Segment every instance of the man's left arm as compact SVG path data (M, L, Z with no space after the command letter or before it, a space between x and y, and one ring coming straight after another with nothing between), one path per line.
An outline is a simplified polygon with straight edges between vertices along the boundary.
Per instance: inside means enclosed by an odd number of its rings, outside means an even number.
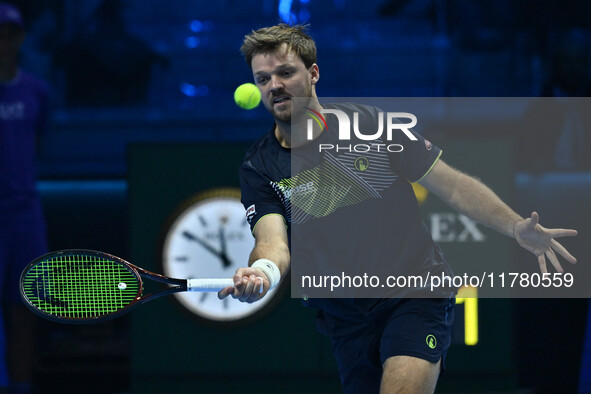
M501 233L516 239L520 246L537 256L538 261L542 273L547 273L546 256L558 272L564 272L557 258L556 252L562 256L569 262L575 264L576 260L555 238L566 236L576 236L578 231L569 229L547 229L539 224L539 215L534 211L530 217L525 219L516 213L489 188L480 181L451 167L441 160L438 160L430 171L418 182L423 186L436 195L457 211Z

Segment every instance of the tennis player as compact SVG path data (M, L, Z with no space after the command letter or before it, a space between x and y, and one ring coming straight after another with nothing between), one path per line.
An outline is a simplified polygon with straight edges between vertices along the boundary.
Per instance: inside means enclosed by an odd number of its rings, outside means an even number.
M256 302L288 272L290 264L290 237L292 225L330 219L351 212L341 200L330 201L330 207L322 207L323 217L313 217L293 204L294 187L285 187L300 174L313 174L319 163L294 175L290 165L290 155L295 149L306 149L305 130L292 129L291 98L308 97L312 110L322 110L315 91L320 75L316 54L316 44L303 27L281 24L253 31L245 37L241 50L252 71L255 82L262 94L262 101L274 119L274 125L247 151L240 169L242 199L256 242L247 267L238 269L233 277L235 285L219 292L219 298L231 296L244 302ZM365 177L372 165L345 182L354 189L360 179L371 186L378 196L362 200L365 223L355 222L356 228L373 228L378 220L389 225L380 243L384 249L374 253L369 263L366 251L358 242L336 239L341 247L348 247L361 264L389 264L398 272L426 273L451 272L439 249L420 219L417 202L409 182L418 182L461 213L510 237L536 256L542 272L547 272L547 261L559 272L563 271L556 252L572 264L577 261L554 238L577 235L576 230L546 229L539 224L539 216L534 211L529 218L522 218L498 198L493 191L476 179L448 166L441 158L441 150L415 133L419 143L407 144L403 152L378 154L372 159L385 161L387 169L380 174L380 187L371 185L371 179ZM317 328L331 339L344 393L389 393L396 392L433 393L451 341L450 334L453 317L454 293L442 290L435 298L413 298L411 292L402 298L368 299L310 299L307 304L319 308ZM337 139L332 130L339 130L329 123L327 128L316 128L314 143L331 143ZM357 111L374 118L378 109L352 104L327 106L345 111ZM354 162L354 153L333 154L336 168ZM324 255L311 250L310 259L323 259ZM310 200L321 188L311 188Z

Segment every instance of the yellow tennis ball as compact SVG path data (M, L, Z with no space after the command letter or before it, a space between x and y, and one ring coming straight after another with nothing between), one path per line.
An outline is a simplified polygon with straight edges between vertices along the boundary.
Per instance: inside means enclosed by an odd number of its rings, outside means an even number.
M234 95L234 99L237 105L242 108L249 110L254 108L258 106L260 102L261 98L261 94L259 89L254 84L250 83L246 83L241 85L235 90Z

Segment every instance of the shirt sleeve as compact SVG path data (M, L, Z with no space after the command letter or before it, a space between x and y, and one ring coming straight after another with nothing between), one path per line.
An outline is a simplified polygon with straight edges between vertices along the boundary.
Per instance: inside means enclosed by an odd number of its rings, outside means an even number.
M418 140L412 140L403 133L399 133L397 143L403 147L403 151L391 154L392 159L393 169L399 174L407 179L411 182L416 182L422 179L432 168L442 154L442 150L414 130L409 130Z
M392 141L383 141L387 144L395 144L403 148L402 150L394 149L390 155L391 169L399 175L407 179L411 182L416 182L424 177L432 168L439 158L442 152L439 148L423 137L417 130L420 130L420 125L407 129L417 140L411 140L407 134L401 130L393 130ZM363 129L374 130L376 119L384 113L385 111L377 107L359 105L353 109L363 114L360 118L362 122L364 121L369 122L368 125L362 125ZM399 119L398 122L403 124L408 123L408 119Z
M272 182L259 172L247 161L241 165L239 172L241 192L241 200L246 210L246 217L252 232L258 221L263 217L270 214L276 214L280 215L285 219L285 209L277 193L273 187Z

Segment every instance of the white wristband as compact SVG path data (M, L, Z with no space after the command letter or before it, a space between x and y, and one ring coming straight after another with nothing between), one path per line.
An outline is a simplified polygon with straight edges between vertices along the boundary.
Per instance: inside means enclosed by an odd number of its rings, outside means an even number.
M251 267L260 269L264 272L268 279L270 283L270 289L272 289L278 285L280 281L281 277L280 271L276 264L271 261L267 259L257 259L251 266Z

